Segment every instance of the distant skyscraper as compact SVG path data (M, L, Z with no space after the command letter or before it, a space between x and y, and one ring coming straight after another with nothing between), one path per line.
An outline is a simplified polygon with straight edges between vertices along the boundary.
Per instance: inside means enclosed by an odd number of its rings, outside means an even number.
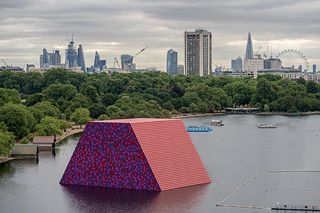
M313 64L313 74L316 74L317 72L317 65L315 64Z
M43 53L40 57L40 68L45 69L49 68L49 55L46 49L44 47L43 52Z
M58 49L49 54L45 48L43 49L43 53L40 57L40 68L43 69L47 69L51 67L56 67L61 66L61 56Z
M106 60L101 60L100 57L99 53L96 51L95 53L94 64L94 68L99 69L101 71L106 65Z
M96 50L95 54L94 63L94 67L97 68L99 67L100 57L100 56Z
M66 56L65 57L65 66L67 69L77 67L78 65L77 61L78 59L78 54L76 48L75 49L73 38L72 39L69 43L68 47L65 52Z
M77 65L82 68L80 69L85 72L86 70L85 59L84 55L84 51L82 46L80 43L78 50L77 61Z
M212 70L212 33L202 29L196 29L195 31L185 32L184 36L185 46L185 71L186 75L195 75L206 76L211 74Z
M248 35L248 39L247 41L246 50L245 59L253 59L254 57L253 50L253 46L252 41L251 34L249 31Z
M185 74L184 69L184 65L178 65L177 70L177 74L180 75L184 75Z
M177 74L178 58L178 53L172 49L170 49L169 51L168 49L167 56L167 73L171 75L175 75Z
M130 68L133 63L133 56L127 54L123 54L122 56L121 54L121 66L123 70L127 69L129 66Z
M235 59L232 59L231 62L231 67L233 71L241 71L242 69L242 59L243 58L239 57Z

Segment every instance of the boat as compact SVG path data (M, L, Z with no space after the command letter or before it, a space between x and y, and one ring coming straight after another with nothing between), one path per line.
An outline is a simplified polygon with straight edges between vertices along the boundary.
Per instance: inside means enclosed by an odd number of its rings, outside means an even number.
M212 120L210 123L210 125L215 126L224 126L224 123L223 125L222 120Z
M201 126L190 126L186 129L188 133L189 132L208 132L213 131L213 129L209 127Z
M257 126L259 127L257 128L276 128L278 127L272 124L261 124Z

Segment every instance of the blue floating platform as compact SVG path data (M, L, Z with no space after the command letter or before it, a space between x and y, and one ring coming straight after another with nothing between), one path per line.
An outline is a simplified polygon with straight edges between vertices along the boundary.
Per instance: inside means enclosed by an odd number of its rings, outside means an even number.
M189 132L208 132L213 131L213 129L209 127L205 127L193 126L188 126L190 127L186 128L186 131Z

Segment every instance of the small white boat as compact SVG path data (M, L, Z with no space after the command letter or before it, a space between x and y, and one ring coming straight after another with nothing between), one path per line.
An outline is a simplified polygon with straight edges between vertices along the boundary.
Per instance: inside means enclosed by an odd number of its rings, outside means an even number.
M210 123L210 125L215 126L224 126L224 123L223 125L222 120L212 120Z
M276 128L278 127L272 124L261 124L257 126L259 127L257 128Z

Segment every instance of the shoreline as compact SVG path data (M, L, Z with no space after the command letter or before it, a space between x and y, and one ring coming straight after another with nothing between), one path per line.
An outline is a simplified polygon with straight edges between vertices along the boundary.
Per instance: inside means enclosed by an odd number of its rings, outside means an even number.
M194 113L179 115L175 115L170 118L174 119L193 118L200 117L214 116L227 115L254 115L269 116L273 115L288 116L307 116L316 115L320 115L320 111L316 111L312 112L298 112L294 113L286 112L266 112L248 113L227 113L223 112L215 113Z
M83 128L80 128L80 126L73 126L72 128L68 129L67 130L67 131L60 136L55 143L55 144L59 144L60 143L65 139L76 134L82 133L84 131L85 125L83 125Z

